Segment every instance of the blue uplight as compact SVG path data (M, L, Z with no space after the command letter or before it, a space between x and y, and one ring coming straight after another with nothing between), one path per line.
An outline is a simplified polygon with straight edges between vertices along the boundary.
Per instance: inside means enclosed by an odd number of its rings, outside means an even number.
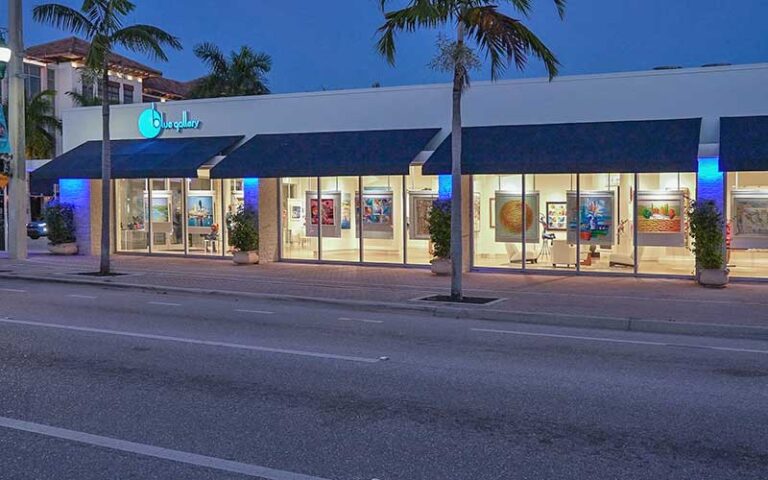
M452 175L438 175L438 197L443 200L451 198L452 194Z
M719 170L719 157L706 157L698 159L698 167L697 198L699 201L708 200L714 201L720 210L723 211L724 195L724 173Z
M246 209L250 209L258 211L259 206L259 178L245 178L243 181L244 197L244 201Z

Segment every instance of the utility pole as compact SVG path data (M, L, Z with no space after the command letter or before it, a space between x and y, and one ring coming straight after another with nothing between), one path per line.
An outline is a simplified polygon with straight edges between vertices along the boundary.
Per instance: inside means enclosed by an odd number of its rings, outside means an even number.
M23 59L24 55L22 9L21 0L9 0L9 44L12 54L8 68L9 90L8 96L9 108L9 136L13 153L13 158L11 168L11 176L8 187L9 212L8 219L8 254L10 259L26 259L28 253L27 249L26 226L28 218L29 198L26 170L25 149L25 89L23 71Z

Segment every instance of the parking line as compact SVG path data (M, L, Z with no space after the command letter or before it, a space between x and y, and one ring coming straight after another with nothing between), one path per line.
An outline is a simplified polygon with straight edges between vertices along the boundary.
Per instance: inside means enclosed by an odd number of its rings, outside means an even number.
M89 299L97 299L97 297L95 296L85 295L71 294L67 296L72 298Z
M162 302L151 301L147 303L152 305L167 306L173 306L177 307L182 306L182 305L178 303Z
M768 350L746 349L705 345L685 344L634 340L618 339L603 337L596 337L554 334L528 332L496 329L470 328L471 331L523 336L557 338L600 342L656 346L684 348L697 348L711 350L733 352L745 353L768 354Z
M171 342L251 351L282 354L307 357L365 363L378 363L381 358L375 358L333 354L299 350L265 347L224 342L201 340L197 339L132 332L56 324L0 318L0 323L67 330L80 332L93 333Z
M268 311L257 310L239 309L234 310L237 312L244 313L248 313L261 314L270 315L275 313L276 312Z
M8 292L13 293L27 293L27 290L20 289L4 288L0 288L0 291Z
M103 436L4 417L0 417L0 427L90 445L191 465L271 480L327 480L320 477L274 469L266 467L176 450Z
M378 320L363 319L357 318L339 317L338 320L343 321L349 321L367 323L376 324L380 324L385 322Z

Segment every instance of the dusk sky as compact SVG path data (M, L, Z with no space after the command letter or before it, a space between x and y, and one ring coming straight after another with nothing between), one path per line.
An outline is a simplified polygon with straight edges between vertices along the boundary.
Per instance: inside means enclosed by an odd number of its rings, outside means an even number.
M375 81L387 86L448 81L447 75L431 71L427 65L433 56L437 32L406 33L400 36L397 67L390 67L375 51L375 30L383 21L376 0L136 0L137 9L130 22L154 24L181 38L185 50L170 53L170 62L165 64L148 61L133 53L129 56L159 68L170 78L188 80L205 74L205 70L192 53L193 44L211 40L227 52L244 44L273 55L274 67L268 79L274 93L330 89L368 87ZM536 0L534 13L528 23L558 56L562 64L562 75L650 69L660 65L696 66L707 63L751 63L768 61L768 36L765 32L765 20L768 16L768 0L570 0L565 21L559 21L552 0ZM26 46L61 38L70 34L35 24L31 17L32 6L45 2L38 0L25 0ZM504 77L541 76L544 70L533 60L526 73L510 71ZM0 25L7 25L7 2L2 2ZM487 66L473 76L476 80L490 78ZM81 2L74 0L58 0L71 6L79 6ZM405 2L392 2L393 7Z

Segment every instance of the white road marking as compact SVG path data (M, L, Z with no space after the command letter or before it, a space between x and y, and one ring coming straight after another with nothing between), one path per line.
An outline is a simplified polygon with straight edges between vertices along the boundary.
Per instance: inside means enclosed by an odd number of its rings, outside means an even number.
M147 303L152 305L167 306L177 306L175 307L182 306L182 305L178 303L164 302L160 302L152 301Z
M380 360L375 358L341 355L307 351L266 347L195 339L133 332L120 331L76 326L0 318L0 323L59 329L64 330L120 336L181 343L188 344L209 346L270 353L276 353L308 357L368 363L376 363Z
M339 317L338 320L343 321L350 321L367 323L378 324L385 323L382 321L378 320L374 320L357 318Z
M768 350L747 349L704 345L667 343L668 342L659 342L636 340L617 339L602 337L595 337L555 334L538 333L506 330L493 329L471 328L471 331L503 334L523 336L542 337L580 340L613 343L644 345L670 347L696 348L721 351L763 354L768 354Z
M0 427L65 440L166 460L254 477L270 480L327 480L319 477L280 470L182 451L97 435L4 417L0 417Z
M71 294L67 296L72 298L89 299L94 299L98 298L96 296L86 295Z
M273 314L276 312L268 311L256 310L240 309L236 309L235 312L248 313L260 314L269 315Z
M27 290L20 289L4 288L0 288L0 291L8 292L13 293L27 293Z

